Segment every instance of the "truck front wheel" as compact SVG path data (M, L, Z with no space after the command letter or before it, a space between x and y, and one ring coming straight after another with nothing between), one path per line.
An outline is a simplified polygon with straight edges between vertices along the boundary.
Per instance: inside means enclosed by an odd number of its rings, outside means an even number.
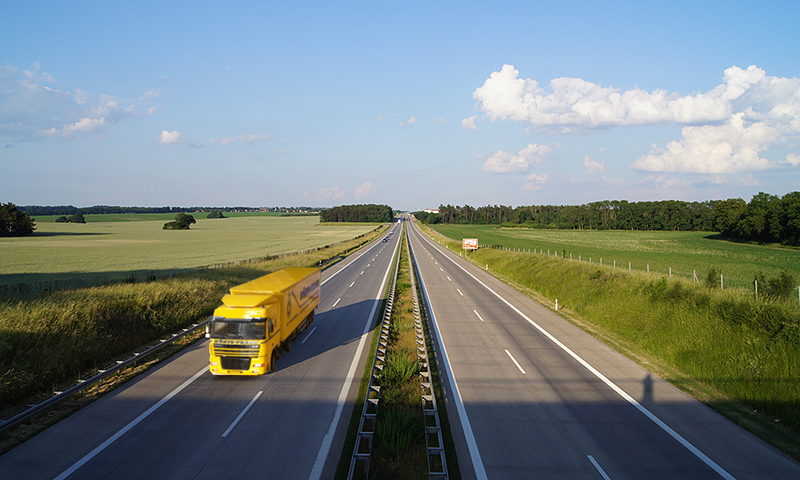
M292 339L290 338L288 338L283 344L282 348L285 353L290 353L292 348Z
M276 370L276 366L277 362L280 358L280 354L277 348L272 351L271 355L271 359L270 372L275 372Z

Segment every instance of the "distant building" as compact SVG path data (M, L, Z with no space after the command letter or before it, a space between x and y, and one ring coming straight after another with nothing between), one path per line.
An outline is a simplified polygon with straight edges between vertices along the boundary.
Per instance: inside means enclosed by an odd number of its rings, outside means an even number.
M437 214L439 213L439 209L425 209L424 212L429 213L433 213Z

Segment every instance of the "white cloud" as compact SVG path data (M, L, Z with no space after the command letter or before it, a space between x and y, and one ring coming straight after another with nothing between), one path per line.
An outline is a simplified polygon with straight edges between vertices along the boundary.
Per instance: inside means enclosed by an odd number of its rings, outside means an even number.
M549 174L535 174L535 173L528 176L524 185L524 189L529 190L536 190L536 191L544 189L549 178Z
M62 129L64 135L68 135L74 132L90 133L95 130L105 125L105 117L93 118L86 117L71 125L64 125Z
M662 149L655 147L632 164L632 169L653 172L696 173L729 173L773 168L782 162L770 162L760 155L774 145L792 145L800 133L800 79L769 77L764 70L751 66L745 69L734 66L725 70L722 83L707 92L683 96L663 90L646 91L636 88L625 91L599 85L577 78L558 78L552 80L546 90L534 80L519 78L519 72L510 65L504 65L501 71L493 73L473 94L480 108L492 120L509 120L526 123L526 130L558 131L565 134L593 129L672 122L684 125L681 139L670 142Z
M461 124L463 128L470 130L477 130L478 128L475 122L476 115L462 120Z
M529 170L532 164L537 164L541 162L544 156L552 151L552 148L545 145L530 144L518 153L514 152L499 151L486 160L482 169L484 171L494 173L512 173L525 172Z
M376 190L377 187L370 181L366 181L356 188L355 193L355 198L360 200L366 197Z
M504 65L500 72L495 72L473 94L481 109L493 120L510 120L528 122L534 127L566 127L572 129L603 128L622 125L639 125L675 121L683 123L723 121L731 112L728 103L717 95L702 95L681 97L663 90L648 92L637 88L623 92L611 87L605 87L577 78L558 78L551 80L548 91L540 87L536 80L519 78L519 72L511 65Z
M153 106L146 111L142 105L133 102L120 100L108 95L100 95L96 102L92 102L93 96L80 88L75 88L70 92L47 86L56 82L52 75L41 71L39 64L34 64L34 68L22 71L13 65L0 65L0 114L0 135L28 139L47 137L78 138L84 135L98 133L126 119L150 115L155 111Z
M162 91L163 90L156 88L149 90L142 95L141 98L142 99L157 98L155 97L161 96L160 95Z
M589 174L593 175L604 170L604 163L596 161L590 156L586 155L583 161L583 165L586 170Z
M407 122L400 121L398 124L402 127L406 125L414 125L416 122L416 118L412 116Z
M171 132L164 130L160 136L159 143L165 145L169 145L180 142L182 138L182 134L176 130Z
M445 118L441 117L436 120L436 123L440 124L444 124L448 123L443 119Z
M737 113L726 125L708 125L682 128L682 140L669 142L664 149L654 149L648 154L641 157L632 164L631 169L654 172L719 174L768 169L772 163L760 157L759 153L765 150L776 141L779 135L776 129L762 122L753 123L748 126L744 120L744 113Z
M791 154L787 154L786 159L787 162L794 166L796 166L800 165L800 155L793 154L789 153Z
M223 145L227 145L231 143L237 142L241 145L249 145L263 139L268 139L274 137L271 135L240 135L236 137L229 137L224 139L214 138L210 141L219 141Z
M327 200L331 199L335 200L343 198L346 194L346 190L340 189L338 185L328 188L324 188L317 192L316 196L318 200Z

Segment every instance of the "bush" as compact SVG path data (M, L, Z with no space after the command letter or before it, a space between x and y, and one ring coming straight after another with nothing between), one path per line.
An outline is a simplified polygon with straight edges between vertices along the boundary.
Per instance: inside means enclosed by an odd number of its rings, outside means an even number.
M763 272L758 272L754 280L758 282L758 292L760 296L775 299L787 300L794 291L796 286L796 281L793 275L786 271L783 271L776 276L771 278L767 277Z

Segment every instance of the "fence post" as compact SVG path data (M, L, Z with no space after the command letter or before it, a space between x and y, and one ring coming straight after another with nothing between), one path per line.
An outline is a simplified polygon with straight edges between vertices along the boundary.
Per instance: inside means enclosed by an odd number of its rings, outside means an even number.
M754 280L755 288L755 297L757 300L758 296L758 284L757 280Z
M724 281L723 274L720 274L721 290L722 291L724 291Z

